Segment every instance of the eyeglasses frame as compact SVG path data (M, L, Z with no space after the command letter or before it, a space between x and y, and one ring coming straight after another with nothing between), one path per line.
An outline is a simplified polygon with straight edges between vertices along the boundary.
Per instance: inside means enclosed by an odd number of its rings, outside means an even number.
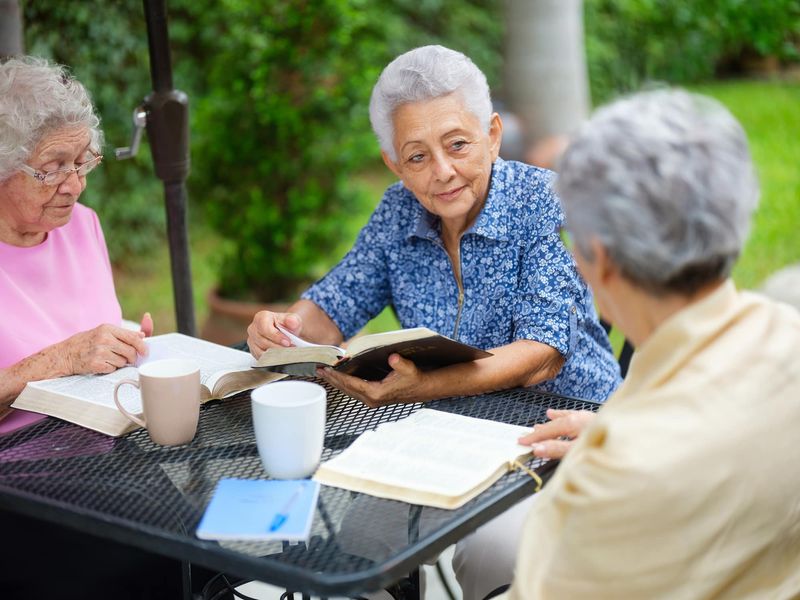
M70 175L74 172L80 177L84 177L101 163L104 155L95 155L94 157L79 166L66 169L60 169L52 171L41 171L33 168L26 164L20 166L21 171L31 176L42 184L50 186L59 185L68 179ZM60 174L66 174L63 180L56 182L52 181L48 184L47 179Z

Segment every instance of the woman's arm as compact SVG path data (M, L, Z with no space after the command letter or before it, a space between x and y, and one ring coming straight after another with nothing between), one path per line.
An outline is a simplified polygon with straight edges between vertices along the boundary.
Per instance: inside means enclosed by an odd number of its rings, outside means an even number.
M17 397L27 382L76 374L91 374L108 373L126 365L134 363L138 354L145 355L148 351L143 339L145 334L106 324L87 331L78 333L63 341L48 347L4 369L0 369L0 405L7 405Z
M333 385L370 406L376 407L388 404L427 401L450 396L471 395L515 387L533 385L556 376L564 363L564 357L550 346L529 340L519 340L507 345L490 350L493 356L479 360L455 365L431 371L420 371L412 362L394 354L389 357L389 365L394 370L381 381L366 381L327 368L318 370L318 374Z

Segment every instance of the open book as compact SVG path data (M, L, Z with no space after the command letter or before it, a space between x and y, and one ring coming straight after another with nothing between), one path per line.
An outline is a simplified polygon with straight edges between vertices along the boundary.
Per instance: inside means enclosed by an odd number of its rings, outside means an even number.
M134 365L105 375L77 375L28 383L11 406L60 418L111 436L120 436L139 427L119 412L114 403L113 390L116 383L123 379L138 379L138 371ZM139 364L165 358L187 358L198 362L201 372L201 401L219 399L282 378L282 375L254 369L255 359L248 353L178 333L171 333L146 339L150 352ZM119 391L119 398L127 410L137 414L142 412L139 391L132 386L123 386Z
M485 351L451 339L424 327L359 336L352 340L346 349L334 346L312 344L280 328L295 345L287 348L271 348L261 355L256 365L272 371L286 374L314 376L317 366L331 366L340 371L366 380L381 380L392 371L387 362L390 355L396 353L414 362L419 369L428 370L487 357L492 355Z
M513 468L514 463L531 452L531 448L517 444L518 437L529 432L530 428L470 417L429 409L421 409L405 419L380 425L374 430L363 433L344 451L319 467L312 478L323 484L394 500L446 509L458 508L488 488L505 473Z

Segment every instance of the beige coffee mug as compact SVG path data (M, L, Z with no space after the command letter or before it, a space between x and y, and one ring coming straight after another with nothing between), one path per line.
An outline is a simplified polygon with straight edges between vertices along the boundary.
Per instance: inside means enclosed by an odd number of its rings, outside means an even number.
M198 423L201 392L200 381L200 369L195 361L183 359L165 359L147 363L139 367L139 381L128 379L117 382L114 388L114 400L117 407L125 416L135 423L146 428L153 442L164 445L178 445L190 442L194 437ZM139 415L132 414L125 409L118 397L118 390L127 383L140 389L141 400L143 413Z

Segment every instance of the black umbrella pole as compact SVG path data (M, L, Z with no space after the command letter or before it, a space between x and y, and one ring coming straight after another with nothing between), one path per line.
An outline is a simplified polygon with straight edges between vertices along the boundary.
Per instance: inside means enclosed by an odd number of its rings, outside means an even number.
M148 44L150 63L151 78L155 92L166 92L172 90L173 86L171 62L171 55L169 46L168 27L166 4L164 0L143 0L148 37Z
M187 201L185 186L190 164L188 118L188 97L181 91L173 89L172 71L167 22L166 6L164 0L143 0L147 30L153 92L144 99L144 107L147 113L147 131L156 174L164 183L168 234L171 263L177 327L180 332L192 336L196 335L186 212Z
M167 225L169 233L169 246L172 269L173 291L176 310L176 322L178 331L192 336L196 336L195 318L190 265L188 258L188 236L186 202L186 192L183 182L165 183L165 192L167 219Z

